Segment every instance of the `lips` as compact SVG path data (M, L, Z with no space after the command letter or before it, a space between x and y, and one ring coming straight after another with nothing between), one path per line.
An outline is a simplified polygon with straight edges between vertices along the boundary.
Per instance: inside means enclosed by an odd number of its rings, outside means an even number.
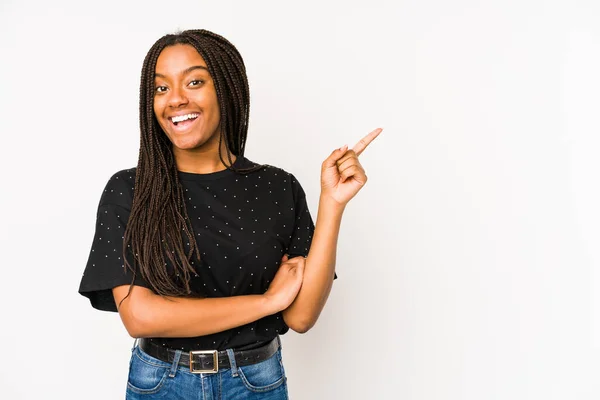
M192 113L174 115L169 117L173 123L177 124L188 119L192 119L196 118L199 114L195 112L190 112Z
M192 117L179 122L176 121L180 118L175 117L175 123L173 120L173 116L168 118L170 125L173 130L177 132L181 132L189 130L196 122L200 117L200 113L194 113L195 116Z

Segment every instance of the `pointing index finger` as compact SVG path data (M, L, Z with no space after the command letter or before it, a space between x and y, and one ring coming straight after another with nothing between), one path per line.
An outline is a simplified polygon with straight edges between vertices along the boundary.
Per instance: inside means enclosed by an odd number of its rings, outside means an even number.
M371 132L363 138L354 146L352 150L356 153L357 156L361 154L372 141L380 134L383 129L382 128L378 128Z

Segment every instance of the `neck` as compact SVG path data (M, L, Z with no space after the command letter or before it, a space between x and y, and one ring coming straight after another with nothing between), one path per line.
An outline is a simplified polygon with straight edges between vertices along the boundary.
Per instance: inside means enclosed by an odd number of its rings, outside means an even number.
M207 174L221 171L227 169L227 165L222 162L219 156L218 147L214 146L213 148L202 148L187 150L183 150L173 147L173 151L177 168L178 171L201 174ZM221 142L221 153L225 162L229 163L227 156L227 150L224 141ZM231 153L232 164L236 160L236 156Z

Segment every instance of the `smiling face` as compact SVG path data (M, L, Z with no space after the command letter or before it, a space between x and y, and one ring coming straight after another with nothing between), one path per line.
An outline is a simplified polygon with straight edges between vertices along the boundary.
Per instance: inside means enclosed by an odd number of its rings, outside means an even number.
M153 106L155 115L159 124L173 145L173 152L176 158L184 153L209 153L218 154L218 148L220 129L220 111L214 84L204 60L193 46L185 44L177 44L163 49L157 60L155 74L155 89Z

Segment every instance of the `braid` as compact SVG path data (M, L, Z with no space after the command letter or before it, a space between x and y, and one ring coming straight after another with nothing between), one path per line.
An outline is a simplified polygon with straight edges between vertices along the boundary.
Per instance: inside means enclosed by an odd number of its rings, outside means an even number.
M138 271L158 295L182 296L191 294L190 276L196 272L190 262L194 256L200 261L200 253L187 210L182 186L180 182L172 149L172 144L156 120L153 107L155 70L158 57L164 48L178 44L188 44L194 47L206 62L210 74L213 79L219 105L222 133L219 137L219 158L227 168L241 174L253 172L266 166L261 164L245 169L233 167L232 154L238 157L244 157L249 117L249 86L243 59L235 46L221 36L206 30L189 30L174 34L165 35L154 44L145 57L141 73L140 92L140 147L134 187L133 203L124 236L123 257L125 264L133 273L129 294ZM227 164L221 153L221 140L225 140ZM129 247L133 257L133 266L129 263L127 255ZM187 237L189 251L185 253L183 235ZM172 270L168 269L165 257L171 262Z

